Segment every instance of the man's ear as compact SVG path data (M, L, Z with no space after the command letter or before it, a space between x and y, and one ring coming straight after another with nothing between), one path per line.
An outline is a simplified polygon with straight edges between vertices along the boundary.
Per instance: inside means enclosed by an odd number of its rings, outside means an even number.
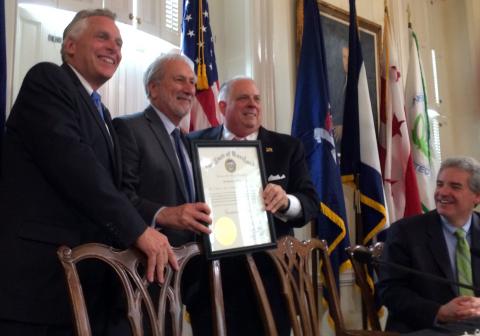
M64 50L66 55L70 56L75 53L76 48L76 44L74 40L71 38L67 38L65 42L64 43Z
M476 194L475 197L474 204L474 208L480 204L480 194Z
M154 80L147 84L149 93L148 97L151 99L155 99L157 96L157 95L156 91L152 90L158 85L158 82Z
M224 117L225 115L226 105L227 105L225 101L221 101L217 104L219 104L219 107L221 112Z

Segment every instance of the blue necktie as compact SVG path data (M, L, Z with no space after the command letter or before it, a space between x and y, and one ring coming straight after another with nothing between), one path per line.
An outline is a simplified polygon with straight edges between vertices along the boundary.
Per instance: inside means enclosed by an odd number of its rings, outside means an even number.
M93 91L91 95L91 98L94 104L97 109L102 120L105 121L103 112L103 108L101 102L101 96L95 91Z
M185 156L182 149L181 143L180 132L178 128L176 128L172 131L172 135L175 143L175 148L178 159L180 163L188 196L188 201L189 203L193 202L194 197L193 196L194 192L192 188L193 184L187 165Z

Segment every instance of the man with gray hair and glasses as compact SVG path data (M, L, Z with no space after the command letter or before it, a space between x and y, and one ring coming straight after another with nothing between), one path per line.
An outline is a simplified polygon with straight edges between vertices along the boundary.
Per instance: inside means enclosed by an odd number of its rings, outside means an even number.
M114 20L116 15L105 9L79 11L65 30L61 53L64 64L60 66L50 63L38 63L27 73L6 124L6 133L4 137L2 174L0 180L0 267L3 275L0 279L0 335L73 335L70 304L64 274L56 253L59 246L66 245L72 247L91 242L103 243L123 248L134 245L147 255L148 265L146 272L148 280L164 282L164 266L169 263L175 268L179 267L166 236L147 225L128 199L120 190L120 165L119 144L107 110L96 90L114 75L121 59L122 38ZM96 262L80 265L80 274L94 334L101 335L108 323L111 301L119 293L112 293L110 274Z
M386 262L402 265L429 275L437 276L449 281L473 286L476 290L437 281L386 266L381 268L378 287L381 301L389 310L386 329L403 333L430 328L442 328L455 334L462 334L470 324L472 331L480 326L480 290L480 229L480 214L473 209L480 203L480 165L475 159L468 157L453 157L442 162L438 175L434 196L437 209L421 215L399 220L389 228L382 258ZM458 323L462 325L461 330L453 330Z

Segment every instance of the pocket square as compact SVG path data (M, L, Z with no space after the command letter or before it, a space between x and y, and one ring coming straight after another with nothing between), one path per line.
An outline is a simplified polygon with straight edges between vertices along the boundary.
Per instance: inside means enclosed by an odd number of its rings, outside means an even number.
M284 174L280 175L276 174L278 175L270 175L267 180L268 180L268 182L276 181L279 180L284 179L286 178Z

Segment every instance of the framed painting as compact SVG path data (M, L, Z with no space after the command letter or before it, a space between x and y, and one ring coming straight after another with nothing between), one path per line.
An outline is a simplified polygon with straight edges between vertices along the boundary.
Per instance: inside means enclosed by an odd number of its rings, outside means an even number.
M324 40L329 91L330 95L330 102L337 150L339 153L343 124L343 114L348 64L349 26L349 12L322 1L317 1L320 14ZM380 87L380 65L379 65L381 53L381 26L375 23L357 16L359 29L360 39L367 77L374 121L376 130L378 131L378 126ZM303 0L297 0L297 64L298 62L301 45L301 38L303 31Z

